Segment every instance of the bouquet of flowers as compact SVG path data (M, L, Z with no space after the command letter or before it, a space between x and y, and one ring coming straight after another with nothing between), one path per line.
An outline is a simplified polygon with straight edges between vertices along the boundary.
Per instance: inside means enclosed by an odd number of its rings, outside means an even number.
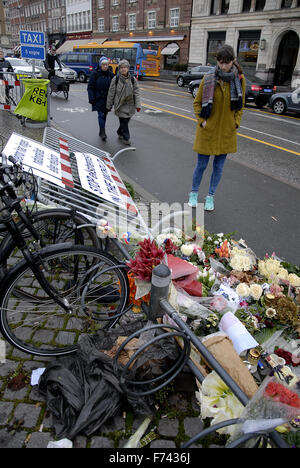
M300 412L300 389L298 385L289 386L284 381L280 381L276 374L271 377L266 377L256 393L246 406L240 417L240 423L237 427L233 437L233 441L242 434L253 433L261 434L266 433L298 416Z

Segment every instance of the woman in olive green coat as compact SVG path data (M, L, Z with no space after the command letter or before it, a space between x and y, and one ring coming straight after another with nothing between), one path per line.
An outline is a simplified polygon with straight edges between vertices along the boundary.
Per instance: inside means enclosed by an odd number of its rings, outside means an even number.
M194 111L197 118L197 127L193 150L198 153L198 161L194 171L192 187L189 197L189 205L195 207L198 203L198 192L203 174L208 164L210 156L214 155L213 171L211 177L209 191L205 201L205 210L210 211L214 210L214 194L222 176L223 168L228 153L233 153L237 151L237 129L240 125L245 99L246 80L242 74L242 70L235 60L234 52L231 46L225 45L217 52L217 66L210 73L206 74L201 82L198 92L194 101Z

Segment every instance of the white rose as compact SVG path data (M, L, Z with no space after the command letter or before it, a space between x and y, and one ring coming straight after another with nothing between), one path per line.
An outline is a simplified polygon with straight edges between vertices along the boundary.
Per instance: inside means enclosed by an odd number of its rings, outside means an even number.
M187 244L183 244L181 247L181 251L183 255L187 256L191 256L193 252L194 248L194 246L192 245Z
M263 292L263 291L262 287L258 284L251 284L250 287L250 293L253 298L253 299L258 300L261 296Z
M283 280L288 280L288 274L289 276L288 271L284 268L280 268L277 274L278 277Z
M280 262L277 260L270 258L266 260L265 259L265 264L268 275L268 276L275 275L279 272L280 266Z
M239 284L236 289L236 293L241 297L246 297L250 295L250 289L247 283L239 283Z
M300 277L295 274L291 273L290 275L289 273L287 280L288 278L288 280L291 285L291 286L295 287L299 287L300 285Z

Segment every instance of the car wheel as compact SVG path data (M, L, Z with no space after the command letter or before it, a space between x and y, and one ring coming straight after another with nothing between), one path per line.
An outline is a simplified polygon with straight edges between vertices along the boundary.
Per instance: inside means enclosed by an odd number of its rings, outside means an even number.
M87 79L85 74L84 72L80 72L78 75L78 80L82 83L86 82L86 78Z
M179 87L183 87L184 85L184 81L182 77L180 76L179 78L178 76L177 83Z
M265 106L266 104L266 100L260 97L258 97L255 99L255 103L258 108L261 108Z
M286 105L283 99L275 99L272 105L272 109L274 113L278 114L282 114L286 112Z
M192 94L193 98L195 98L197 94L199 87L200 86L196 86L192 88Z

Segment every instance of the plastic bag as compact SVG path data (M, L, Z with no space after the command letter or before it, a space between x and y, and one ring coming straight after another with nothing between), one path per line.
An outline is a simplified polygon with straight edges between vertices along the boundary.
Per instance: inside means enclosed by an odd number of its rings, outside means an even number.
M246 406L241 416L240 421L230 442L237 439L243 434L254 433L258 435L268 432L276 427L285 423L298 416L300 412L300 389L297 384L292 387L288 386L284 381L280 381L278 377L272 376L265 379L256 393Z
M77 434L84 433L87 437L100 428L103 423L116 414L126 399L115 372L112 358L99 350L111 349L120 335L125 334L122 326L108 331L102 330L93 335L83 335L80 340L78 353L70 356L59 358L49 363L39 382L39 390L46 399L47 407L52 415L57 438L73 440ZM151 410L146 399L131 398L129 402L136 413L150 415ZM126 332L130 334L143 326L139 320L134 323L128 324Z
M47 86L50 80L42 79L23 79L22 81L25 86L25 91L23 96L14 111L14 113L31 119L37 121L47 121L48 116L47 113Z

